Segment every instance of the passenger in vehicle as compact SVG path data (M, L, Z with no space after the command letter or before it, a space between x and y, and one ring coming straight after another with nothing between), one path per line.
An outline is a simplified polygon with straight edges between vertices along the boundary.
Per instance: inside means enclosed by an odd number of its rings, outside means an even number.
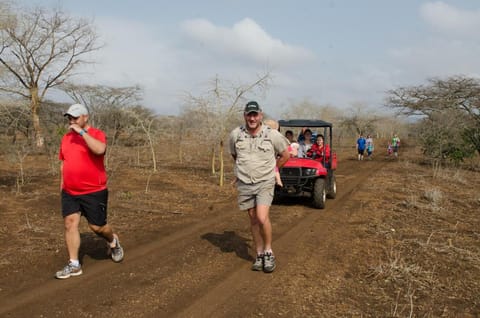
M298 157L300 158L304 158L307 156L307 152L309 151L313 144L312 143L312 131L309 129L305 129L303 133L300 137L303 137L303 140L299 141L299 145L300 145L298 153Z
M291 143L295 142L294 137L293 131L289 130L288 129L285 133L285 137L287 138L290 143Z
M325 162L328 162L330 158L330 147L329 145L324 143L324 136L320 134L318 136L317 134L315 145L314 143L308 152L307 150L307 157L323 162L325 155Z
M289 145L288 150L290 154L290 157L293 158L298 157L299 144L295 142L294 142Z

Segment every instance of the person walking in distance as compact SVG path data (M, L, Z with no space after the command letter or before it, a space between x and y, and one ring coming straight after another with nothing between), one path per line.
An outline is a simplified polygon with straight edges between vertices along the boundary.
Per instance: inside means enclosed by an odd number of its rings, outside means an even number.
M392 139L391 144L393 149L393 153L396 159L397 157L398 159L398 150L400 146L400 138L396 135L398 134L394 134Z
M251 230L256 250L256 258L251 269L255 271L273 272L276 267L276 260L272 248L272 228L269 216L269 210L273 199L275 183L275 167L281 168L288 160L290 156L288 149L288 141L280 132L262 124L263 114L262 110L256 101L250 101L245 105L244 114L245 125L235 129L230 133L229 142L230 153L235 161L235 174L237 178L238 202L240 210L247 210L250 221Z
M358 154L358 160L363 160L366 146L366 140L362 133L361 133L358 139L357 138L356 146Z
M372 159L373 149L374 151L374 145L372 136L369 134L368 134L366 139L366 143L367 159Z
M88 121L89 117L88 109L83 104L75 104L70 106L64 115L69 121L69 131L63 136L60 147L59 156L61 163L60 169L61 177L61 201L64 223L66 244L69 256L69 262L64 268L56 273L56 278L63 279L82 274L82 268L78 258L80 243L79 223L82 215L87 219L90 229L95 233L105 239L114 262L121 262L124 257L124 251L120 244L118 236L107 222L107 204L108 198L107 177L104 165L104 156L106 149L106 137L104 132L89 125Z

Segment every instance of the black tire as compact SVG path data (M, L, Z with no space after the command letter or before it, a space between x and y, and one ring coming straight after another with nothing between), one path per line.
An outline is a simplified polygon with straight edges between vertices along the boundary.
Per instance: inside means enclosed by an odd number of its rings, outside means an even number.
M333 171L330 171L328 175L327 192L326 197L329 199L335 199L337 190L336 185L336 178Z
M324 209L325 207L326 198L325 179L319 178L318 177L315 181L312 196L313 202L313 206L318 209Z

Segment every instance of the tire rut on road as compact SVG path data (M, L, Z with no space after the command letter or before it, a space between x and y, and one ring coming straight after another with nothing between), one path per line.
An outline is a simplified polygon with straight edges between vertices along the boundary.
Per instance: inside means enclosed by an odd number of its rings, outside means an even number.
M183 317L204 316L226 312L227 303L246 290L252 289L252 293L258 292L260 287L251 284L260 277L260 281L266 281L280 275L276 272L271 275L251 272L249 268L250 264L243 259L227 254L218 256L218 252L200 237L208 232L243 228L234 223L244 224L248 220L244 217L239 217L237 213L221 213L223 209L233 209L234 203L228 205L217 207L219 211L215 216L185 227L180 231L126 251L127 256L123 264L114 264L110 262L88 261L88 270L84 275L64 281L59 281L46 276L44 284L40 286L32 286L0 301L0 316L7 316L39 315L43 312L57 312L61 316L68 314L78 314L78 310L88 313L92 310L106 309L116 304L116 311L108 309L111 315L120 314L127 316L149 315L153 317L178 315ZM280 262L277 270L282 274L284 260L296 258L297 252L296 246L312 231L326 236L335 218L335 211L344 205L360 183L374 171L370 169L359 170L355 161L344 161L343 166L338 172L339 192L335 200L327 200L327 209L319 211L302 206L274 206L282 212L287 212L292 209L304 209L311 212L283 232L274 233L274 242ZM174 280L178 286L174 291L171 287ZM218 263L212 263L211 258L219 258ZM114 295L112 300L108 300L106 295ZM129 299L134 303L125 303ZM318 230L324 227L325 231Z
M336 211L346 204L363 180L373 174L373 169L358 169L358 163L354 161L343 161L343 168L338 171L338 179L341 183L336 199L327 201L326 209L322 210L309 209L312 212L284 233L280 233L274 237L275 250L279 261L296 258L299 251L297 247L308 234L314 232L325 237L316 237L321 241L328 241L328 236L331 231L335 231L335 226L340 226L339 218ZM189 306L176 313L178 317L199 317L227 316L232 310L232 299L238 298L242 291L248 290L246 299L255 300L254 295L260 295L264 290L272 276L276 275L276 272L270 275L259 276L258 273L250 271L247 265L234 270L217 285L204 290L201 297L197 299ZM239 302L239 307L248 308L248 301ZM292 207L282 207L282 212L287 213ZM380 169L385 163L379 163L376 169ZM283 271L280 265L276 271Z

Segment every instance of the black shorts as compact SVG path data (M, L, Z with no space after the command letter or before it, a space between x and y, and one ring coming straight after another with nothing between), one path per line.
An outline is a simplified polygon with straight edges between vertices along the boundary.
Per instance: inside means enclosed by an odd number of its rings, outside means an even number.
M62 212L63 218L73 213L80 212L87 219L89 224L99 226L103 226L107 224L107 213L108 191L107 189L83 195L71 195L62 190L61 198L62 208Z
M358 154L360 155L364 155L364 153L365 149L358 149Z

